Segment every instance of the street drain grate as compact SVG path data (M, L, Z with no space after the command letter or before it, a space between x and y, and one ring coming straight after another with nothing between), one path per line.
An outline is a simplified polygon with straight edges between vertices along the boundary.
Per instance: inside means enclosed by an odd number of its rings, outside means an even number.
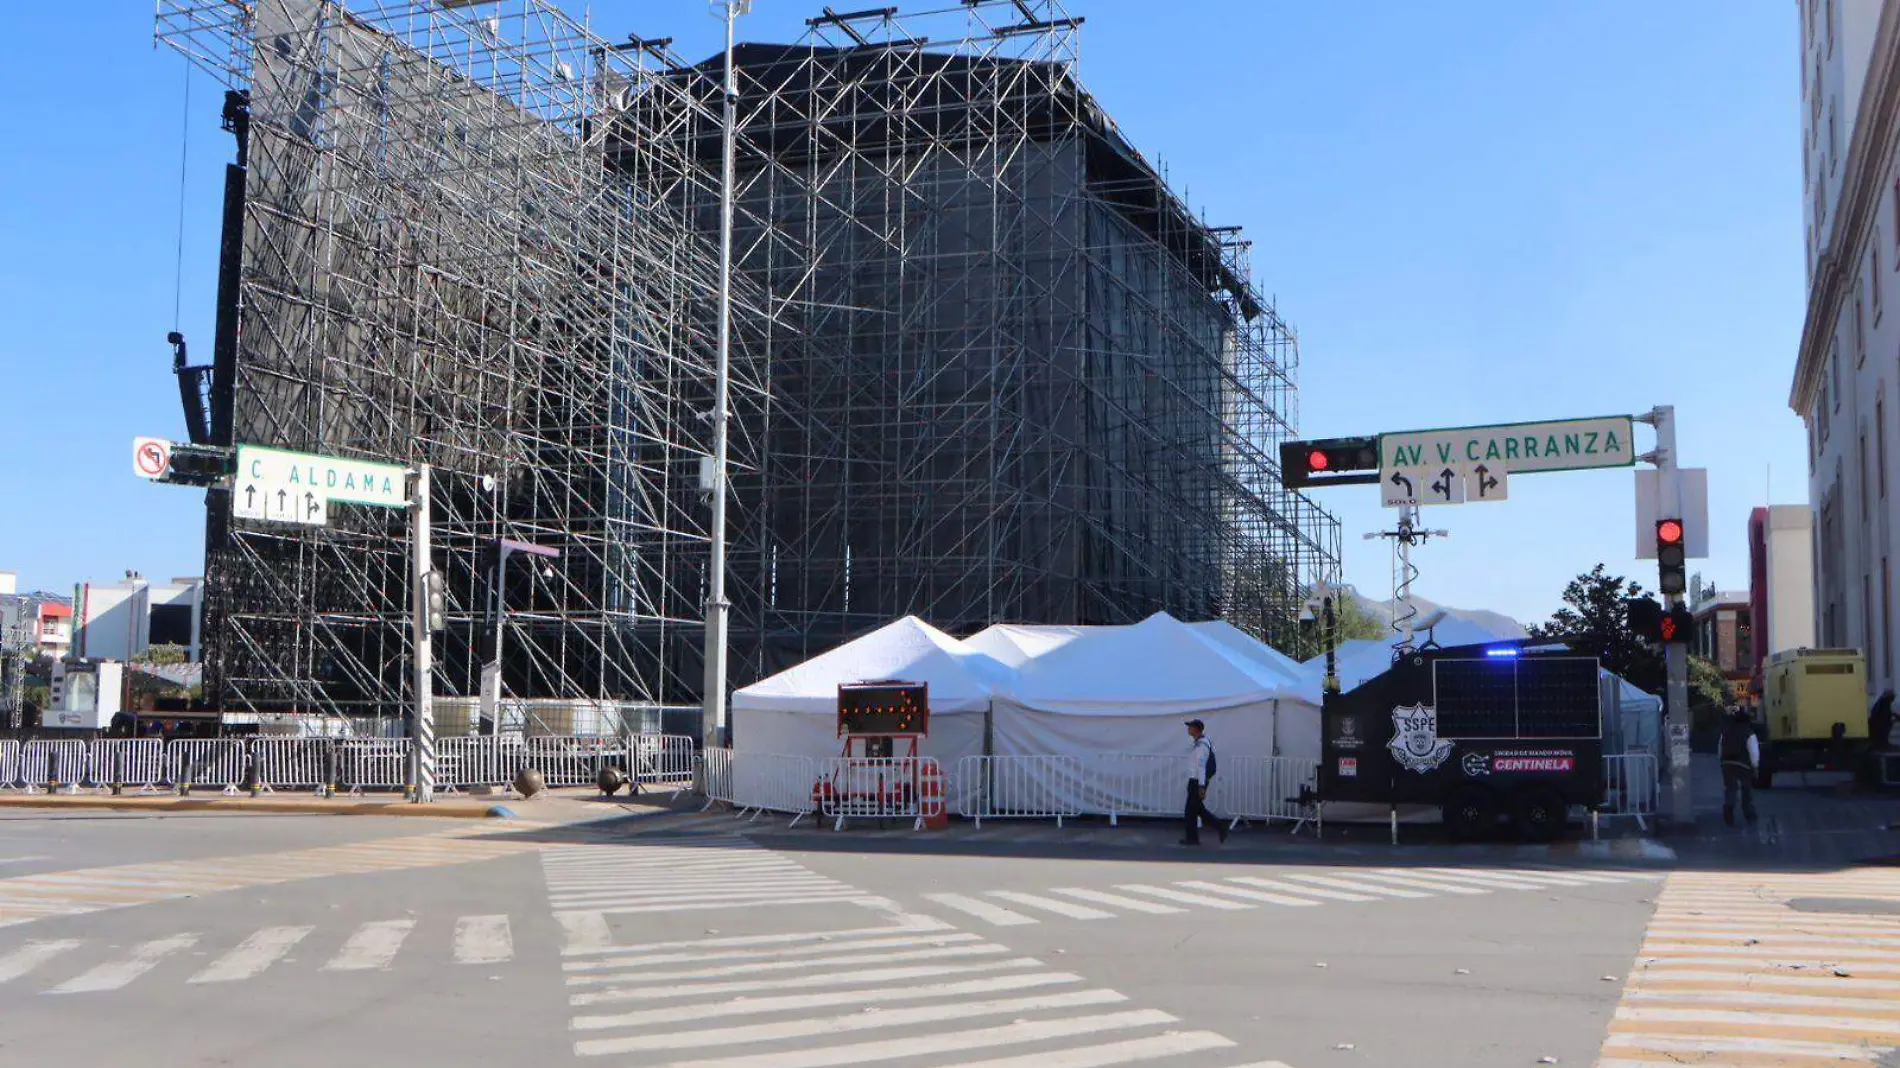
M1867 914L1900 916L1900 901L1882 899L1821 897L1817 898L1798 898L1788 901L1788 907L1798 911L1821 913Z

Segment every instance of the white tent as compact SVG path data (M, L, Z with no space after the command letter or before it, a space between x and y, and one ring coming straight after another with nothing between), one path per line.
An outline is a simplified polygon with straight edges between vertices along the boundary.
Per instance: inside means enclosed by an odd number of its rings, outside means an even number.
M1343 642L1336 649L1337 673L1342 691L1351 689L1388 670L1393 664L1393 647L1399 636L1393 636ZM1487 644L1515 640L1509 636L1497 634L1471 621L1457 618L1445 618L1430 633L1420 632L1414 639L1421 644L1429 638L1444 647ZM1317 704L1322 693L1325 670L1325 657L1323 653L1301 664L1300 689L1303 696Z
M1301 669L1300 662L1241 630L1225 620L1213 620L1185 624L1200 636L1226 651L1240 656L1253 664L1267 669L1291 682L1298 681Z
M1019 668L1028 661L1060 647L1089 631L1100 629L1095 627L1060 625L995 624L963 641L970 650L988 655L1009 668Z
M743 751L822 757L839 755L841 742L836 733L837 687L843 683L891 679L926 683L931 711L928 737L921 747L922 754L938 757L948 769L957 757L982 753L983 721L997 687L1011 676L1010 669L914 616L907 616L864 636L733 693L732 702L734 748Z

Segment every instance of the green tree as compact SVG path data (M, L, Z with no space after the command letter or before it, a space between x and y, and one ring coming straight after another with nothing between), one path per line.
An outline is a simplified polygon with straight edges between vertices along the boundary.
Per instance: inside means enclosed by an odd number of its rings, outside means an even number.
M1639 584L1607 573L1606 566L1600 563L1589 572L1580 575L1566 586L1563 596L1564 606L1555 612L1549 622L1528 627L1531 639L1539 641L1563 641L1579 652L1597 658L1603 667L1647 691L1660 692L1664 679L1662 657L1629 628L1625 600L1648 595Z
M134 658L134 662L159 666L181 664L188 662L188 649L184 646L173 644L158 644L149 646L142 654Z
M1348 641L1385 638L1393 633L1388 619L1371 609L1354 594L1349 593L1335 600L1335 622L1338 640L1342 642Z

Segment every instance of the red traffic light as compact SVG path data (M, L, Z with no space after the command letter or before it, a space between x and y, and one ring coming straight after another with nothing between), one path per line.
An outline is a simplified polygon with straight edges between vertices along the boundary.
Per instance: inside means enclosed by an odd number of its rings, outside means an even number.
M1666 519L1658 522L1657 527L1657 537L1660 544L1667 545L1675 545L1683 542L1684 532L1682 524L1679 520Z
M1677 620L1673 614L1664 614L1660 621L1659 628L1659 636L1663 642L1673 642L1676 637L1678 625Z
M1330 460L1328 455L1324 450L1314 449L1308 454L1307 463L1309 470L1316 471L1326 471L1330 465Z

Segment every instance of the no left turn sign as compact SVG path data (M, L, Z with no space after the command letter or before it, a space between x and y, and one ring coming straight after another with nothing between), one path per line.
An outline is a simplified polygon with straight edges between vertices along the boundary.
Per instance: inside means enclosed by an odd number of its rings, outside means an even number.
M169 470L170 464L171 441L147 437L139 437L134 439L134 471L138 476L150 479L162 478Z

